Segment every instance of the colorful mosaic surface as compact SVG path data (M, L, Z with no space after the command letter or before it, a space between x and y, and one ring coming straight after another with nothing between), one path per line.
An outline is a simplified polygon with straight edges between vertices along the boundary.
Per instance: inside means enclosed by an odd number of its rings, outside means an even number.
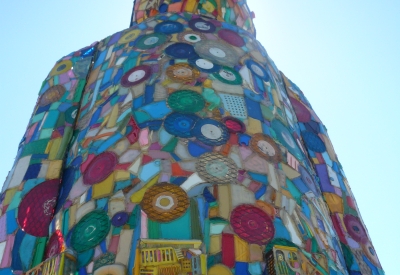
M58 61L43 83L35 109L19 148L15 163L6 180L0 199L0 275L27 272L33 275L39 269L45 274L77 274L189 275L334 274L384 274L359 213L344 173L328 137L326 129L299 88L279 72L255 37L249 11L244 1L156 1L136 1L132 26L84 49L74 52Z

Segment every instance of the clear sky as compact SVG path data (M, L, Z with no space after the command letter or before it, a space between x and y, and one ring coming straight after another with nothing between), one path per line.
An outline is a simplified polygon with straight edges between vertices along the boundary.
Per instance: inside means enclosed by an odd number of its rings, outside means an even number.
M256 12L255 22L259 39L280 70L301 88L328 129L331 139L348 178L359 207L386 274L399 274L398 259L400 216L398 209L400 204L400 186L395 175L400 169L398 155L400 151L399 131L400 111L400 90L397 82L400 78L400 0L350 0L248 0L249 7ZM0 1L0 94L2 98L0 112L2 126L0 130L0 181L4 180L13 163L17 148L33 109L41 83L57 60L68 53L81 48L129 26L132 0L76 0L64 1L43 0L39 1Z

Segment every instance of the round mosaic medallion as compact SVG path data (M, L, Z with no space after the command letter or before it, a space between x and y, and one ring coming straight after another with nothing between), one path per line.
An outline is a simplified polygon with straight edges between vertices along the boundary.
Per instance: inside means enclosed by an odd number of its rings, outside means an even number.
M189 199L186 193L183 189L176 185L164 182L153 186L146 191L140 205L141 205L143 211L147 214L149 219L160 222L169 222L176 219L180 217L185 213L189 206Z
M131 69L125 73L121 80L121 85L124 87L129 87L134 86L143 82L150 78L152 71L151 67L146 65L141 65Z
M222 29L218 31L218 36L225 41L230 44L237 47L241 47L245 45L245 41L244 40L238 33L228 29Z
M213 74L217 79L224 83L232 85L241 85L242 83L242 78L238 72L231 68L227 67L223 67L217 72Z
M122 212L115 213L111 220L111 224L116 227L119 227L125 225L129 219L129 217L128 213L122 211Z
M191 31L184 31L186 32L179 33L178 36L178 40L182 42L189 43L196 43L204 39L205 39L205 37L202 33Z
M167 132L173 135L184 138L188 138L194 136L191 132L197 120L199 120L199 117L193 114L175 113L170 113L172 114L168 115L164 121L164 127Z
M116 154L112 152L104 152L94 158L90 163L86 169L83 176L83 180L85 184L91 185L100 182L104 180L113 172L118 160Z
M71 69L73 65L72 61L68 60L63 60L55 65L55 67L51 70L50 75L51 76L59 75L67 72Z
M264 134L260 133L257 133L252 136L250 143L251 148L259 155L264 158L268 161L274 163L278 163L282 161L282 156L280 150L278 146L273 140L272 138Z
M348 233L356 242L359 242L364 243L368 241L368 238L365 230L360 220L356 217L350 214L346 214L343 219Z
M216 26L212 23L201 18L197 18L189 21L189 25L193 30L204 33L212 33L216 30Z
M229 45L223 42L211 40L203 40L194 44L195 50L197 54L201 57L210 61L217 64L222 65L233 66L237 64L241 55L236 51Z
M49 225L53 218L56 201L60 184L60 179L54 179L42 183L30 190L22 200L18 209L18 217L17 217L20 228L30 235L37 237L44 237L48 236L48 231Z
M184 30L184 26L180 23L175 21L166 20L156 25L154 29L155 32L160 33L168 34L179 33L183 31Z
M192 135L202 142L207 145L213 146L217 146L225 144L229 138L229 134L228 130L224 124L218 121L209 118L205 118L197 121L192 131Z
M196 92L188 90L180 90L174 92L170 94L167 100L168 104L169 107L175 111L185 113L194 113L199 111L203 109L205 105L205 101L202 95Z
M379 267L381 267L380 263L375 250L371 243L368 240L367 242L361 245L362 249L364 253L371 262L375 265Z
M52 257L61 253L64 241L62 234L60 230L56 230L52 235L49 240L46 247L45 254L45 259L51 258Z
M141 31L139 29L135 29L127 32L119 39L118 43L122 44L127 43L128 43L134 40L140 35Z
M246 65L251 72L260 78L267 82L271 79L270 78L267 72L263 66L256 62L252 60L247 60L246 63Z
M40 97L39 102L38 100L38 105L42 107L50 104L54 102L58 101L62 98L66 91L65 87L61 85L55 85L46 90Z
M236 118L232 117L224 117L222 121L226 126L229 132L234 133L243 133L246 131L246 127L244 123L240 120Z
M172 80L173 80L177 82L181 82L186 83L191 82L195 80L200 76L200 72L196 69L185 63L179 63L168 67L166 71L167 76Z
M135 41L135 47L143 50L150 49L154 48L163 44L167 41L168 37L169 36L159 33L150 33L152 34L147 34L140 37Z
M73 231L71 239L71 244L74 250L78 252L82 252L90 249L98 245L107 235L109 231L110 227L110 221L108 216L106 212L102 210L94 210L85 215L76 225Z
M235 233L240 237L250 243L261 245L265 245L266 244L273 239L275 232L274 224L271 218L262 210L252 205L245 204L237 207L232 211L230 219L231 225Z
M195 51L193 46L191 44L183 43L175 43L169 46L165 49L165 53L173 58L184 59L188 59L197 57L197 55Z
M218 153L204 153L198 160L196 164L196 170L201 178L206 181L210 183L215 183L224 184L235 183L237 179L238 169L234 161Z

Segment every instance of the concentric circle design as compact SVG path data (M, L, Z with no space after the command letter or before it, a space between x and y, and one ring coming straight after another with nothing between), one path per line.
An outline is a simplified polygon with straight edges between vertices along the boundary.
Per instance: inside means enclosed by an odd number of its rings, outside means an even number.
M27 194L22 200L18 209L18 217L17 217L20 228L30 235L37 237L44 237L48 236L48 228L50 223L53 218L59 186L59 179L46 181L38 185L31 190Z
M307 109L305 105L296 99L292 97L289 97L289 99L295 112L297 118L299 122L303 122L306 123L310 121L311 119L311 114L309 110Z
M246 61L246 65L251 72L260 78L267 82L270 81L270 78L267 72L264 67L260 64L250 59Z
M245 45L245 41L244 40L238 33L228 29L222 29L218 31L218 36L223 40L232 45L237 47L241 47Z
M186 193L183 189L176 185L164 182L153 186L146 191L142 200L141 203L142 210L147 214L149 219L160 222L169 222L176 219L180 217L185 213L189 206L189 199Z
M189 24L190 28L196 31L204 33L212 33L216 30L216 26L212 23L203 19L199 18L197 18L189 21Z
M310 131L305 131L301 133L301 134L305 143L309 150L313 150L312 151L321 153L326 151L326 147L324 143L319 136Z
M67 72L71 69L73 65L72 61L68 60L63 60L55 65L55 66L50 73L50 76L53 76L62 74Z
M128 222L129 217L128 213L121 211L123 212L119 212L114 215L111 220L111 224L116 227L118 227L122 226Z
M218 121L209 118L205 118L197 121L192 131L192 135L205 144L213 146L217 146L225 144L229 138L229 132L225 125Z
M238 72L231 68L223 66L225 67L222 68L217 72L212 75L222 82L232 85L241 85L242 83L242 78Z
M163 44L167 41L168 37L169 36L159 33L150 33L152 34L147 34L139 37L135 42L135 47L143 50L150 49L154 48Z
M232 211L230 219L231 225L235 233L240 237L250 243L261 245L265 245L266 244L273 239L275 232L274 224L271 218L262 210L252 205L245 204L237 207Z
M234 133L243 133L246 131L246 127L244 123L240 120L236 118L228 116L229 117L224 117L222 121L226 126L229 132Z
M218 153L204 153L198 160L196 164L196 170L201 178L206 181L210 183L227 184L236 182L238 173L238 168L234 162L234 161Z
M360 220L356 217L350 214L346 214L344 218L344 223L346 227L348 234L357 242L359 242L364 243L368 241L368 238L365 230Z
M361 245L362 249L364 253L371 262L375 265L379 267L381 267L380 263L375 250L371 243L368 240L366 243Z
M166 20L156 25L154 31L160 33L168 34L179 33L183 31L184 30L184 26L180 23L175 21Z
M178 36L178 40L182 42L189 43L196 43L204 39L205 39L205 37L202 33L191 31L184 31L186 32L179 33Z
M66 91L65 87L61 85L55 85L46 90L40 97L39 102L38 100L38 105L42 107L45 106L46 106L54 102L58 101L62 98Z
M127 32L120 38L118 42L119 44L123 44L128 43L136 39L140 34L141 33L139 29L135 29Z
M190 64L198 69L203 72L209 73L213 73L218 72L221 68L221 66L214 63L206 59L202 58L196 58L194 59L190 59L189 62Z
M94 210L83 217L77 224L73 230L71 241L71 244L74 250L78 252L82 252L90 249L98 245L107 235L110 229L110 221L106 212L102 210Z
M300 160L303 159L303 155L296 142L292 135L286 127L280 121L276 119L272 121L271 125L276 134L276 137L280 143L286 147L290 153Z
M142 82L146 81L151 76L152 70L150 66L145 65L141 65L131 69L125 73L121 80L121 85L124 87L130 87L141 83Z
M164 123L164 127L167 132L173 135L184 138L188 138L194 136L191 132L195 124L199 119L199 117L195 115L191 114L177 113L173 113L169 115L165 119Z
M179 63L171 66L167 68L166 73L169 78L177 82L187 83L191 82L195 80L199 77L200 73L198 70L185 63Z
M269 162L278 163L282 161L282 156L279 148L272 138L264 134L260 133L257 133L252 136L250 143L251 148L259 155L264 158Z
M94 158L90 163L84 173L83 178L84 183L90 185L101 182L107 178L113 171L117 163L117 157L115 153L111 152L104 152Z
M174 58L183 59L188 59L197 57L197 55L195 51L193 46L191 44L183 43L174 43L166 48L165 51L166 54Z
M219 65L234 66L238 63L240 58L240 54L236 51L229 45L225 43L220 41L208 40L203 40L194 44L195 52L201 57Z
M316 186L316 183L315 183L313 178L304 167L300 165L299 168L299 173L300 171L302 181L306 184L315 195L318 195L319 193Z
M185 113L194 113L199 111L203 109L205 105L205 101L203 97L199 93L189 90L180 90L170 94L167 100L168 104L168 106L174 110L175 111Z
M45 259L47 259L59 254L62 252L62 249L64 241L62 234L60 230L56 230L50 238L47 244L45 252Z

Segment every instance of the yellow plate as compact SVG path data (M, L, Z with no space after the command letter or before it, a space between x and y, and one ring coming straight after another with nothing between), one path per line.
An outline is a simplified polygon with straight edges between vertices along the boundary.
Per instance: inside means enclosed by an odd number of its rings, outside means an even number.
M226 266L221 264L218 264L213 266L209 269L207 274L210 275L231 275L233 274L230 269Z

